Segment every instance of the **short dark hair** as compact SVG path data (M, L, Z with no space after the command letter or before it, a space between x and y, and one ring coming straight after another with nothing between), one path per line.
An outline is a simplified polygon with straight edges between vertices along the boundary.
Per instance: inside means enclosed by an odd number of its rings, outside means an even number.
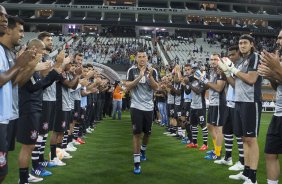
M146 53L144 49L142 48L138 50L137 53L140 53L145 52Z
M17 23L21 25L24 25L24 21L19 17L15 16L9 16L8 19L8 28L10 29L14 29L17 25Z
M235 51L233 50L238 51L239 51L239 46L237 45L233 45L229 47L228 50L229 51Z
M185 64L184 68L185 67L191 67L192 68L191 64Z
M48 32L41 32L40 34L39 32L38 39L42 40L46 37L52 37L52 35Z
M76 57L77 56L83 57L83 54L78 52L78 54L77 52L74 56L75 59Z
M87 65L88 68L92 67L90 68L93 68L93 65L89 63Z

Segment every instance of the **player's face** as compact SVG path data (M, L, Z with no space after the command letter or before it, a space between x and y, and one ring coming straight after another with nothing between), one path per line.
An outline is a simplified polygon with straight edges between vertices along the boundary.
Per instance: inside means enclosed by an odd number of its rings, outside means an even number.
M185 67L185 75L186 75L190 76L192 72L192 68L190 66L186 66L188 67Z
M13 46L19 46L21 42L23 37L24 37L24 30L23 25L22 25L18 23L16 23L16 27L11 30L11 39Z
M242 39L240 40L239 41L239 49L242 54L246 55L250 53L253 46L254 46L252 42L251 42L247 39Z
M217 67L218 59L219 56L217 55L211 55L210 60L210 66L213 68Z
M7 14L6 9L2 6L0 4L0 33L5 33L6 29L7 31L8 23Z
M50 52L52 52L53 46L53 42L52 37L46 37L42 40L46 46L46 50Z
M282 31L280 31L278 36L277 39L276 43L279 47L280 51L282 48Z
M140 67L146 66L148 61L148 58L146 53L144 52L138 52L137 55L137 62Z
M37 54L42 54L43 55L46 50L46 48L43 42L41 43L43 44L38 45L37 49L36 47L37 51Z
M232 50L228 52L228 58L234 63L238 60L240 56L238 51L234 50Z
M75 58L75 63L79 66L83 65L82 64L83 58L83 56L80 56L78 54Z

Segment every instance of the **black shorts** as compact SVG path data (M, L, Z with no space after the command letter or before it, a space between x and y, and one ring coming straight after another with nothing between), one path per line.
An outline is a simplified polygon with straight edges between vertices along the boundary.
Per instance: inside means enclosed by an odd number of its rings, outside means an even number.
M79 100L75 100L74 103L74 109L73 116L73 120L78 121L79 121L80 117L81 107L81 101Z
M222 115L224 114L219 110L223 109L219 107L221 106L209 106L208 113L208 118L207 116L208 121L207 122L212 125L215 126L222 126L223 124L221 116Z
M18 119L13 120L9 121L9 123L7 129L7 137L8 151L14 151L15 149L15 142L17 130L17 125Z
M233 134L234 132L234 108L233 108L226 106L224 115L223 116L223 134Z
M0 122L0 177L4 176L8 174L7 155L8 149L7 138L6 140L7 134L7 129L8 125L6 124L1 124Z
M42 121L40 122L39 133L41 135L47 134L52 128L54 124L56 111L56 101L43 101L42 105Z
M143 111L138 109L132 108L130 109L132 125L133 129L133 135L140 134L143 132L148 135L152 134L151 133L151 130L153 118L153 111Z
M177 119L181 117L181 106L179 105L174 105L174 118Z
M201 126L205 126L206 124L205 118L206 114L206 110L204 109L193 109L191 108L190 118L190 122L192 126L196 126L200 124Z
M266 138L265 149L265 153L268 154L282 154L282 117L274 116L273 116L269 126Z
M17 125L17 141L20 143L28 145L32 145L36 144L39 129L42 116L42 112L35 112L31 113L25 114L19 117Z
M168 114L169 118L174 118L175 111L174 108L174 104L167 104L167 106Z
M54 131L57 132L64 132L68 129L70 120L70 115L71 111L62 111L59 113L57 113L56 119L54 127Z
M183 114L181 115L187 118L185 119L189 119L190 115L190 110L191 102L183 102L181 114Z
M262 107L261 103L255 102L236 102L235 104L234 117L235 126L234 127L234 134L238 137L257 137L259 132L261 113Z

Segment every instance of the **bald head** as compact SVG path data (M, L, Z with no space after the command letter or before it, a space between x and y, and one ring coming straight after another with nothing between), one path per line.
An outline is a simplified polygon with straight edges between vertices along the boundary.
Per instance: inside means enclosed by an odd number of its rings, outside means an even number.
M43 52L45 49L45 44L40 40L36 38L31 40L30 40L27 46L28 49L31 49L36 48L37 49L37 53L42 54L43 54Z
M0 6L0 34L4 34L7 29L8 25L7 13L5 8L1 5Z

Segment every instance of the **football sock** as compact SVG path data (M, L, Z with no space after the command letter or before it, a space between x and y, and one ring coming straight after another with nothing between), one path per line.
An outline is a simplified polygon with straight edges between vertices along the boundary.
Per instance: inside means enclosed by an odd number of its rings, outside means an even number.
M28 168L19 168L19 172L20 182L18 183L23 184L28 183L28 176L29 178Z
M243 174L244 176L249 177L249 175L250 167L245 165L244 167Z
M208 131L207 127L205 127L202 129L203 137L203 145L204 143L207 147L208 146L208 142L207 144L208 140Z
M134 165L137 169L140 165L140 154L135 154L133 155L134 159Z
M254 184L256 181L256 174L257 170L250 169L249 172L249 178Z
M192 126L189 124L186 125L186 130L188 139L192 142Z
M193 143L196 144L197 144L197 143L198 129L198 128L199 127L195 126L196 127L192 126L192 133Z
M32 152L32 158L31 156L32 160L32 165L33 169L37 169L39 165L39 150L41 146L41 143L43 139L43 136L38 136L35 146Z
M51 156L50 160L53 160L56 156L56 147L58 146L54 145L50 145L51 155Z
M233 135L231 134L225 134L224 137L225 143L224 141L225 145L225 152L226 150L225 156L225 160L227 160L231 157L232 157L233 140Z
M216 146L215 149L215 153L217 157L220 157L221 155L221 150L222 146Z
M39 162L44 162L45 159L44 158L45 147L48 136L48 133L44 135L43 138L42 143L41 141L41 146L39 152Z
M239 154L239 160L243 166L244 164L244 156L243 143L242 138L237 137L236 139L237 139L238 148Z
M65 130L63 139L62 143L62 147L64 150L67 146L68 132L67 130L66 132Z
M267 179L267 184L278 184L278 180L275 180L277 181Z

